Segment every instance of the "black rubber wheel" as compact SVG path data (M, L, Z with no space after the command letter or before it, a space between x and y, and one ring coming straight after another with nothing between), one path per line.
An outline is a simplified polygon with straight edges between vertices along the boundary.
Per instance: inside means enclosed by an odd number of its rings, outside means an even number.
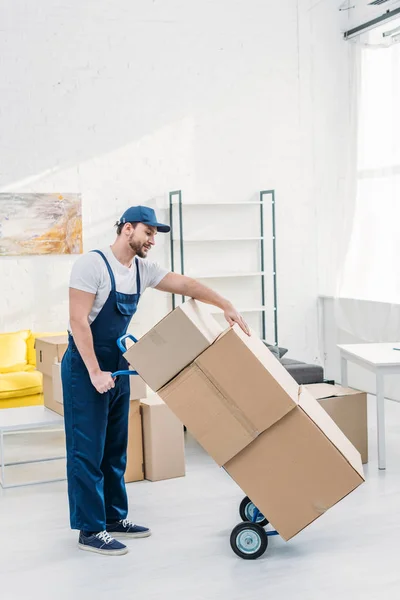
M254 513L255 507L251 500L246 496L242 501L239 508L239 513L241 518L243 522L252 522L252 518ZM262 513L259 513L256 523L261 526L265 526L269 524L269 522Z
M265 552L268 546L268 536L264 529L258 524L246 522L242 522L233 529L230 539L230 545L235 554L241 558L247 560L255 560L262 556Z

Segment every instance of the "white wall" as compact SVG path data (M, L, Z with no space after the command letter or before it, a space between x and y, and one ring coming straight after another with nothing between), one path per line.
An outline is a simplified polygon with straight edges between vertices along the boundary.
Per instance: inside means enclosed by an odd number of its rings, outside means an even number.
M167 191L182 188L185 201L250 200L260 189L275 188L277 193L278 263L280 344L289 348L291 355L307 360L318 360L317 298L320 287L327 291L335 282L326 260L335 260L336 232L326 225L326 219L340 223L336 203L344 201L348 182L349 100L353 49L341 40L337 3L310 0L219 0L196 2L192 0L118 0L114 1L43 0L39 3L0 0L1 41L0 186L3 191L40 191L81 192L83 196L84 250L113 241L112 225L126 206L144 201L161 208L160 217L166 218ZM26 326L36 329L64 329L67 321L67 283L73 256L0 258L0 332ZM140 334L169 308L168 298L150 290L136 318L136 331ZM162 262L168 262L168 246L165 242L153 255Z

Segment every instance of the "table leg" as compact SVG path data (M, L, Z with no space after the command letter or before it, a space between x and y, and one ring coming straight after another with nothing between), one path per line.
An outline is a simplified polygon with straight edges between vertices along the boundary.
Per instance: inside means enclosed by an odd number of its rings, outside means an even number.
M5 487L5 466L4 445L4 434L3 430L0 430L0 453L1 461L0 465L1 469L1 478L0 483L1 487Z
M384 378L383 374L378 371L376 375L377 420L377 432L378 454L378 466L380 470L386 469L386 455L385 432L385 413Z
M346 358L342 357L341 358L341 385L344 387L348 387L348 362Z

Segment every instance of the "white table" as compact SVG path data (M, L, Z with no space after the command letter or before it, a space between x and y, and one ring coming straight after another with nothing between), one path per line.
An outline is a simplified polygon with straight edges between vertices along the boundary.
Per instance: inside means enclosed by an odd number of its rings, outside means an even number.
M30 406L32 407L10 408L0 409L0 470L1 476L0 483L1 487L6 488L16 487L64 480L65 478L54 479L42 481L36 481L27 483L9 484L7 485L5 481L5 467L16 465L27 464L57 460L65 458L65 456L31 460L27 461L10 463L5 463L4 446L4 437L6 433L27 431L50 428L64 428L64 421L63 417L43 406Z
M386 469L386 463L385 431L384 378L385 375L400 374L400 351L393 350L400 347L400 342L395 342L391 343L377 343L342 345L338 346L341 357L341 382L344 387L348 387L348 360L374 373L376 377L377 419L378 461L379 469Z

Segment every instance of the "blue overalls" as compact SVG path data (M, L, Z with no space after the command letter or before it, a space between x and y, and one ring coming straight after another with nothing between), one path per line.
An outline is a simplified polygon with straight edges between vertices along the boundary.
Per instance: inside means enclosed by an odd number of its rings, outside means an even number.
M126 465L130 395L129 377L118 377L114 388L103 394L98 393L91 381L86 367L71 336L69 336L69 344L61 364L67 453L67 470L71 528L94 532L106 530L106 523L127 518L128 506L124 477ZM138 259L135 258L137 274L137 294L124 294L117 291L113 272L103 252L95 250L105 261L111 280L111 291L105 304L91 325L95 353L101 370L111 372L128 369L128 364L115 343L119 337L125 334L137 307L140 296L140 280Z

